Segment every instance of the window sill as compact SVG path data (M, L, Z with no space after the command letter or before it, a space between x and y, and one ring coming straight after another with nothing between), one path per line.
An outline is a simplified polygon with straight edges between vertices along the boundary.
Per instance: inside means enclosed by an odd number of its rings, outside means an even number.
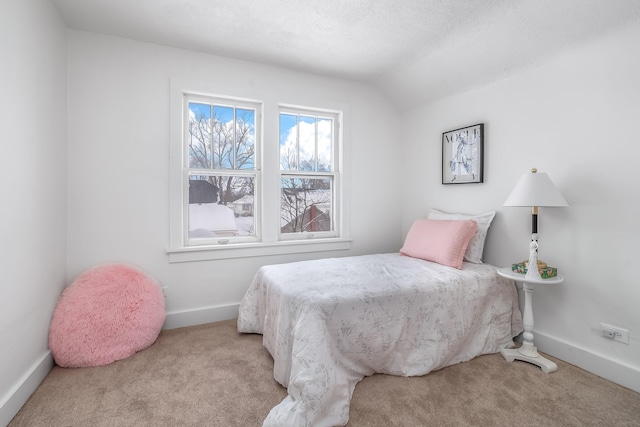
M212 246L204 246L184 247L167 249L169 263L175 263L225 259L287 254L347 250L351 248L351 239L343 238L335 239L320 239L311 241L307 240L297 241L286 241L270 243L255 243L235 244Z

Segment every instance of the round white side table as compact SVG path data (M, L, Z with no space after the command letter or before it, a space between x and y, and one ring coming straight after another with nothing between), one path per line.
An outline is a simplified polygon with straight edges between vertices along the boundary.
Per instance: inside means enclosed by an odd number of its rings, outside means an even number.
M557 365L552 361L545 358L539 354L536 347L533 342L534 338L533 331L534 325L534 321L532 305L532 294L535 285L545 285L558 284L562 283L564 279L561 275L546 279L527 279L524 274L513 272L511 268L500 268L496 270L499 276L522 283L525 294L525 303L523 315L523 325L524 329L522 346L518 348L502 349L501 353L505 359L509 362L516 360L520 360L528 362L538 366L546 373L551 373L557 371Z

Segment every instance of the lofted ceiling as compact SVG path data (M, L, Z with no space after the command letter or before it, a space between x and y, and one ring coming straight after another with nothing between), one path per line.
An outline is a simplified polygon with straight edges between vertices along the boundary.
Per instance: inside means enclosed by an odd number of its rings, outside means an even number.
M539 64L546 59L638 19L640 15L640 0L303 0L53 0L69 28L105 34L325 75L362 81L375 87L400 109L420 104L486 84Z

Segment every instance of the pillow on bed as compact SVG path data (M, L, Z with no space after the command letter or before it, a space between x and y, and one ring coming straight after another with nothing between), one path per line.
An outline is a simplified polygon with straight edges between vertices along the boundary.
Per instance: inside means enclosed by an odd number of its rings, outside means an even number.
M428 219L441 220L473 220L477 222L477 230L470 242L467 248L463 260L474 263L482 263L483 252L486 238L489 227L495 215L495 211L490 211L477 215L473 215L443 212L435 209L430 209L427 216Z
M470 241L477 229L477 223L472 220L438 220L422 219L414 222L407 235L400 253L411 257L418 258L456 268L461 269L464 254Z

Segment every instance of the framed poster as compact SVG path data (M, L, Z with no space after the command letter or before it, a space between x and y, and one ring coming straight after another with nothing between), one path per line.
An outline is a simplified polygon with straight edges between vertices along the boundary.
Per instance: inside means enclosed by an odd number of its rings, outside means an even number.
M442 184L450 184L483 183L483 159L484 137L484 123L478 124L442 133Z

